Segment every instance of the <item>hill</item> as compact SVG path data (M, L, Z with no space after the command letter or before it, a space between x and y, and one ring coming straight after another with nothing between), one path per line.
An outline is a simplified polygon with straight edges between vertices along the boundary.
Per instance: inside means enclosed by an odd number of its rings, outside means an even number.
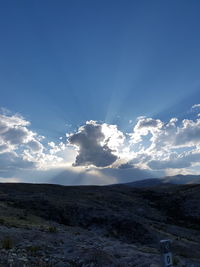
M42 184L0 184L0 240L2 247L0 251L0 264L4 266L14 262L14 266L22 266L22 262L26 266L149 266L153 264L159 266L160 258L158 246L161 239L170 238L173 242L173 251L175 262L179 266L188 262L197 266L200 262L200 185L160 185L149 188L136 188L124 185L102 186L65 186Z
M134 187L150 187L159 185L176 184L200 184L200 176L198 175L178 175L174 176L168 176L160 178L152 178L141 180L136 181L128 183L126 183L126 185Z

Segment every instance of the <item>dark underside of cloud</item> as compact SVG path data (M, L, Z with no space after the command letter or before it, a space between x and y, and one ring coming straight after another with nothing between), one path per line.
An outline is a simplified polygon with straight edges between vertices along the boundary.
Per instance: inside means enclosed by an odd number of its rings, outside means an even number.
M79 150L74 166L84 166L93 165L97 167L103 167L111 165L112 163L116 161L117 157L117 156L113 154L111 149L106 145L108 144L102 144L104 141L105 137L103 133L102 132L102 126L92 121L88 122L85 126L80 127L78 132L71 135L68 140L70 144L78 146Z

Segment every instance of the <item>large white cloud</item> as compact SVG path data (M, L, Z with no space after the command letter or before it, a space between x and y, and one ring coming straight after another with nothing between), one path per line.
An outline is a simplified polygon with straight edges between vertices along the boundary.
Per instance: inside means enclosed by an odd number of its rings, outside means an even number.
M26 121L24 118L17 114L16 115L8 116L0 114L0 143L5 145L11 149L12 150L16 149L17 148L21 145L26 144L32 142L38 142L39 144L39 140L42 138L27 128L30 124L30 122Z
M168 121L170 122L162 122L161 120L152 118L140 117L130 136L130 144L134 148L134 144L140 144L140 150L136 154L134 161L140 158L140 163L142 162L143 166L149 167L151 169L161 169L165 170L170 169L183 169L190 168L197 165L200 159L199 157L200 149L200 119L191 120L185 119L179 122L177 118L173 118ZM148 146L145 145L144 136L148 138Z
M10 176L10 177L14 176L17 171L28 169L49 168L54 167L61 163L65 164L65 158L63 155L59 157L59 153L64 152L68 148L61 142L53 147L51 143L48 145L43 144L44 137L30 130L30 122L24 119L21 115L17 114L12 115L4 114L0 114L0 176L5 177Z
M186 119L182 121L182 125L179 127L177 129L176 135L174 141L174 145L179 146L192 146L200 144L200 119L195 120L197 121L189 120Z

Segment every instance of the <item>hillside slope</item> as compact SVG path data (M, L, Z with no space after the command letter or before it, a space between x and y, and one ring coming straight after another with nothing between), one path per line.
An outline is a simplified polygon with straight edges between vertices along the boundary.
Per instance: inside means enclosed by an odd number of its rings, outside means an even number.
M169 238L173 240L173 250L176 261L180 264L187 261L200 264L200 185L162 185L150 188L133 188L125 185L105 186L80 186L68 187L56 185L38 184L0 184L0 229L2 245L7 235L13 239L13 246L14 254L20 254L22 249L29 266L33 266L40 257L42 262L46 258L49 264L40 266L50 266L50 259L55 261L53 265L62 264L58 266L84 266L83 264L94 262L95 266L148 266L152 263L159 264L160 258L158 248L159 240ZM6 260L1 250L0 263L5 264ZM99 252L98 261L94 259ZM17 258L12 257L18 265ZM106 259L104 263L102 258Z
M198 175L177 175L175 176L168 176L160 178L152 178L141 180L136 181L128 183L126 183L126 185L134 187L140 187L138 188L145 187L150 187L165 184L186 184L200 184L200 176Z

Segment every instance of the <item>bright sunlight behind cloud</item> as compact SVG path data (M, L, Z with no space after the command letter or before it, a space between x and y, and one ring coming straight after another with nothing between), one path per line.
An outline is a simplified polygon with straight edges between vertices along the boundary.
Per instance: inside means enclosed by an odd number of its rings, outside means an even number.
M200 163L200 117L193 120L185 119L179 122L177 118L172 118L166 122L162 121L158 118L149 118L144 116L138 117L137 121L132 131L128 133L124 133L118 129L117 125L112 125L95 121L88 121L76 131L72 133L66 133L67 142L54 142L45 138L32 130L30 122L18 114L12 114L4 113L0 115L0 177L10 179L14 177L20 180L20 171L47 171L66 168L72 172L85 173L84 169L87 168L87 175L98 176L98 181L102 175L105 184L107 176L111 181L115 181L115 179L122 170L139 170L151 172L162 171L163 174L188 173L196 173ZM193 107L197 108L200 104L195 104Z

